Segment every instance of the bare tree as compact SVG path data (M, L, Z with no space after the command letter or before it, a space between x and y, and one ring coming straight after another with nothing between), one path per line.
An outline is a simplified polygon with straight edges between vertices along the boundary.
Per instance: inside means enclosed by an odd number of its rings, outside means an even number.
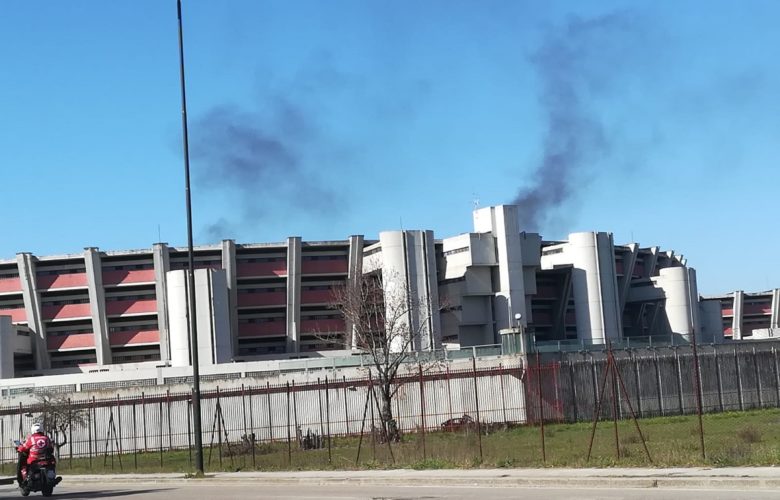
M36 421L42 425L54 444L58 459L60 455L60 449L67 444L70 431L73 427L83 427L88 425L88 409L81 407L70 400L67 394L47 392L37 393L38 404L35 417Z
M393 414L391 401L400 387L396 380L403 362L409 361L415 350L433 345L431 322L432 314L438 313L438 303L435 309L428 302L415 297L398 277L372 273L359 276L349 283L334 290L334 298L331 307L340 311L344 316L347 332L344 342L347 346L364 352L370 358L378 394L379 412L384 438L397 442L401 436Z

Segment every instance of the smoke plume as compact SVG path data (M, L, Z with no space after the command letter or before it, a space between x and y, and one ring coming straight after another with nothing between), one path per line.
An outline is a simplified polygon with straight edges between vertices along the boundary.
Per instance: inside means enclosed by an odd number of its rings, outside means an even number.
M318 129L303 109L284 97L276 97L260 104L261 111L251 112L228 106L215 107L199 118L194 125L193 155L198 157L196 179L202 187L218 191L228 196L231 203L224 214L204 229L211 239L229 238L238 226L255 226L273 210L274 218L282 218L302 213L309 215L333 212L338 205L336 192L322 185L317 171L307 165L308 156L312 155L319 137Z
M520 206L520 221L523 228L538 231L552 216L560 215L552 212L564 206L575 194L584 181L591 163L604 156L611 149L598 113L592 109L590 99L604 90L627 56L621 46L625 33L631 29L629 17L624 14L612 14L592 19L571 18L563 27L550 33L530 59L541 83L540 103L545 117L545 129L541 159L532 174L530 185L520 189L512 203Z

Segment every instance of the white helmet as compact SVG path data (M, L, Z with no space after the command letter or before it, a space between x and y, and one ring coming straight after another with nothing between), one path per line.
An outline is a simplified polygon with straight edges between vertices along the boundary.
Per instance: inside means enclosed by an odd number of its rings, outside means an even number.
M34 423L31 427L31 432L32 434L43 433L43 427L42 425L38 423Z

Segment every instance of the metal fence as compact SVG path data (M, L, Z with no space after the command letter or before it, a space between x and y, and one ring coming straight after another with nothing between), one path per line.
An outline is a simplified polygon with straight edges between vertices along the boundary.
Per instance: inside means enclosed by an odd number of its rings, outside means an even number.
M613 350L617 370L625 386L628 397L622 391L617 391L615 408L618 418L630 417L629 402L639 417L691 414L697 411L693 349L684 346L668 347ZM698 346L698 359L701 384L702 408L704 412L738 411L757 408L780 407L780 378L778 352L773 343ZM550 368L542 391L546 420L583 421L593 419L597 397L607 363L607 352L563 352L541 358ZM603 415L612 419L612 393L607 389L604 396ZM534 408L536 395L531 387L528 404L529 408Z
M297 383L294 379L284 384L244 385L237 389L201 391L203 444L210 450L218 449L221 462L223 447L251 442L253 451L256 443L286 442L297 448L306 435L323 439L368 433L380 427L379 406L376 401L377 387L370 375L364 378L319 379L315 382ZM68 431L68 443L60 451L60 461L86 458L128 469L138 466L137 456L141 453L159 453L161 467L168 451L189 449L191 461L193 441L191 393L167 393L163 394L66 400L67 405L85 416L85 422L72 424ZM483 424L514 424L526 422L523 366L478 367L475 362L472 369L424 369L421 364L407 370L396 379L397 391L392 401L394 416L402 433L438 430L449 420L468 415ZM25 436L41 409L39 405L22 405L0 408L0 443ZM0 447L0 463L16 462L16 453L10 445Z

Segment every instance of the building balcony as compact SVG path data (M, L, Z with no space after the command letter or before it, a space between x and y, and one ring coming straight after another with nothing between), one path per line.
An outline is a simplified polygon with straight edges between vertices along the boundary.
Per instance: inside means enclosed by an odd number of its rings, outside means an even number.
M104 286L108 286L128 284L149 283L155 282L155 273L154 269L145 269L143 270L125 270L103 271L102 276Z
M238 337L241 338L266 337L286 336L286 323L283 319L282 320L274 321L255 323L240 323L238 326Z
M15 277L9 278L0 279L0 293L9 293L17 292L17 293L22 291L21 281L19 277Z
M83 318L87 318L91 317L90 303L78 303L75 304L51 305L41 306L41 313L43 320Z
M132 345L153 344L159 344L160 339L159 334L159 330L153 330L140 329L136 330L133 330L114 332L109 333L109 339L111 347L120 347Z
M334 302L334 293L332 289L328 289L326 290L302 290L301 295L301 304L328 304Z
M346 259L342 260L313 260L312 261L304 260L301 264L302 274L346 274L348 271L348 262Z
M108 301L106 303L106 315L117 316L131 314L138 314L157 313L157 302L153 299L148 299L144 300L130 300Z
M287 298L286 292L271 292L255 293L239 292L237 301L239 307L266 306L285 306Z
M77 350L88 348L94 348L95 346L94 333L79 333L77 334L73 334L57 336L47 336L47 349L50 351Z
M37 275L36 280L37 288L40 290L46 290L68 288L87 287L87 277L86 273L73 273L71 274L43 275Z
M344 332L346 328L344 319L320 319L318 320L302 320L300 329L301 333L323 333L325 334L335 332Z
M10 309L0 309L0 316L10 316L12 323L19 323L27 321L25 308L21 307L22 308Z
M266 262L250 263L246 262L237 264L237 278L274 276L283 277L287 276L287 266L285 261L275 261L271 262Z

